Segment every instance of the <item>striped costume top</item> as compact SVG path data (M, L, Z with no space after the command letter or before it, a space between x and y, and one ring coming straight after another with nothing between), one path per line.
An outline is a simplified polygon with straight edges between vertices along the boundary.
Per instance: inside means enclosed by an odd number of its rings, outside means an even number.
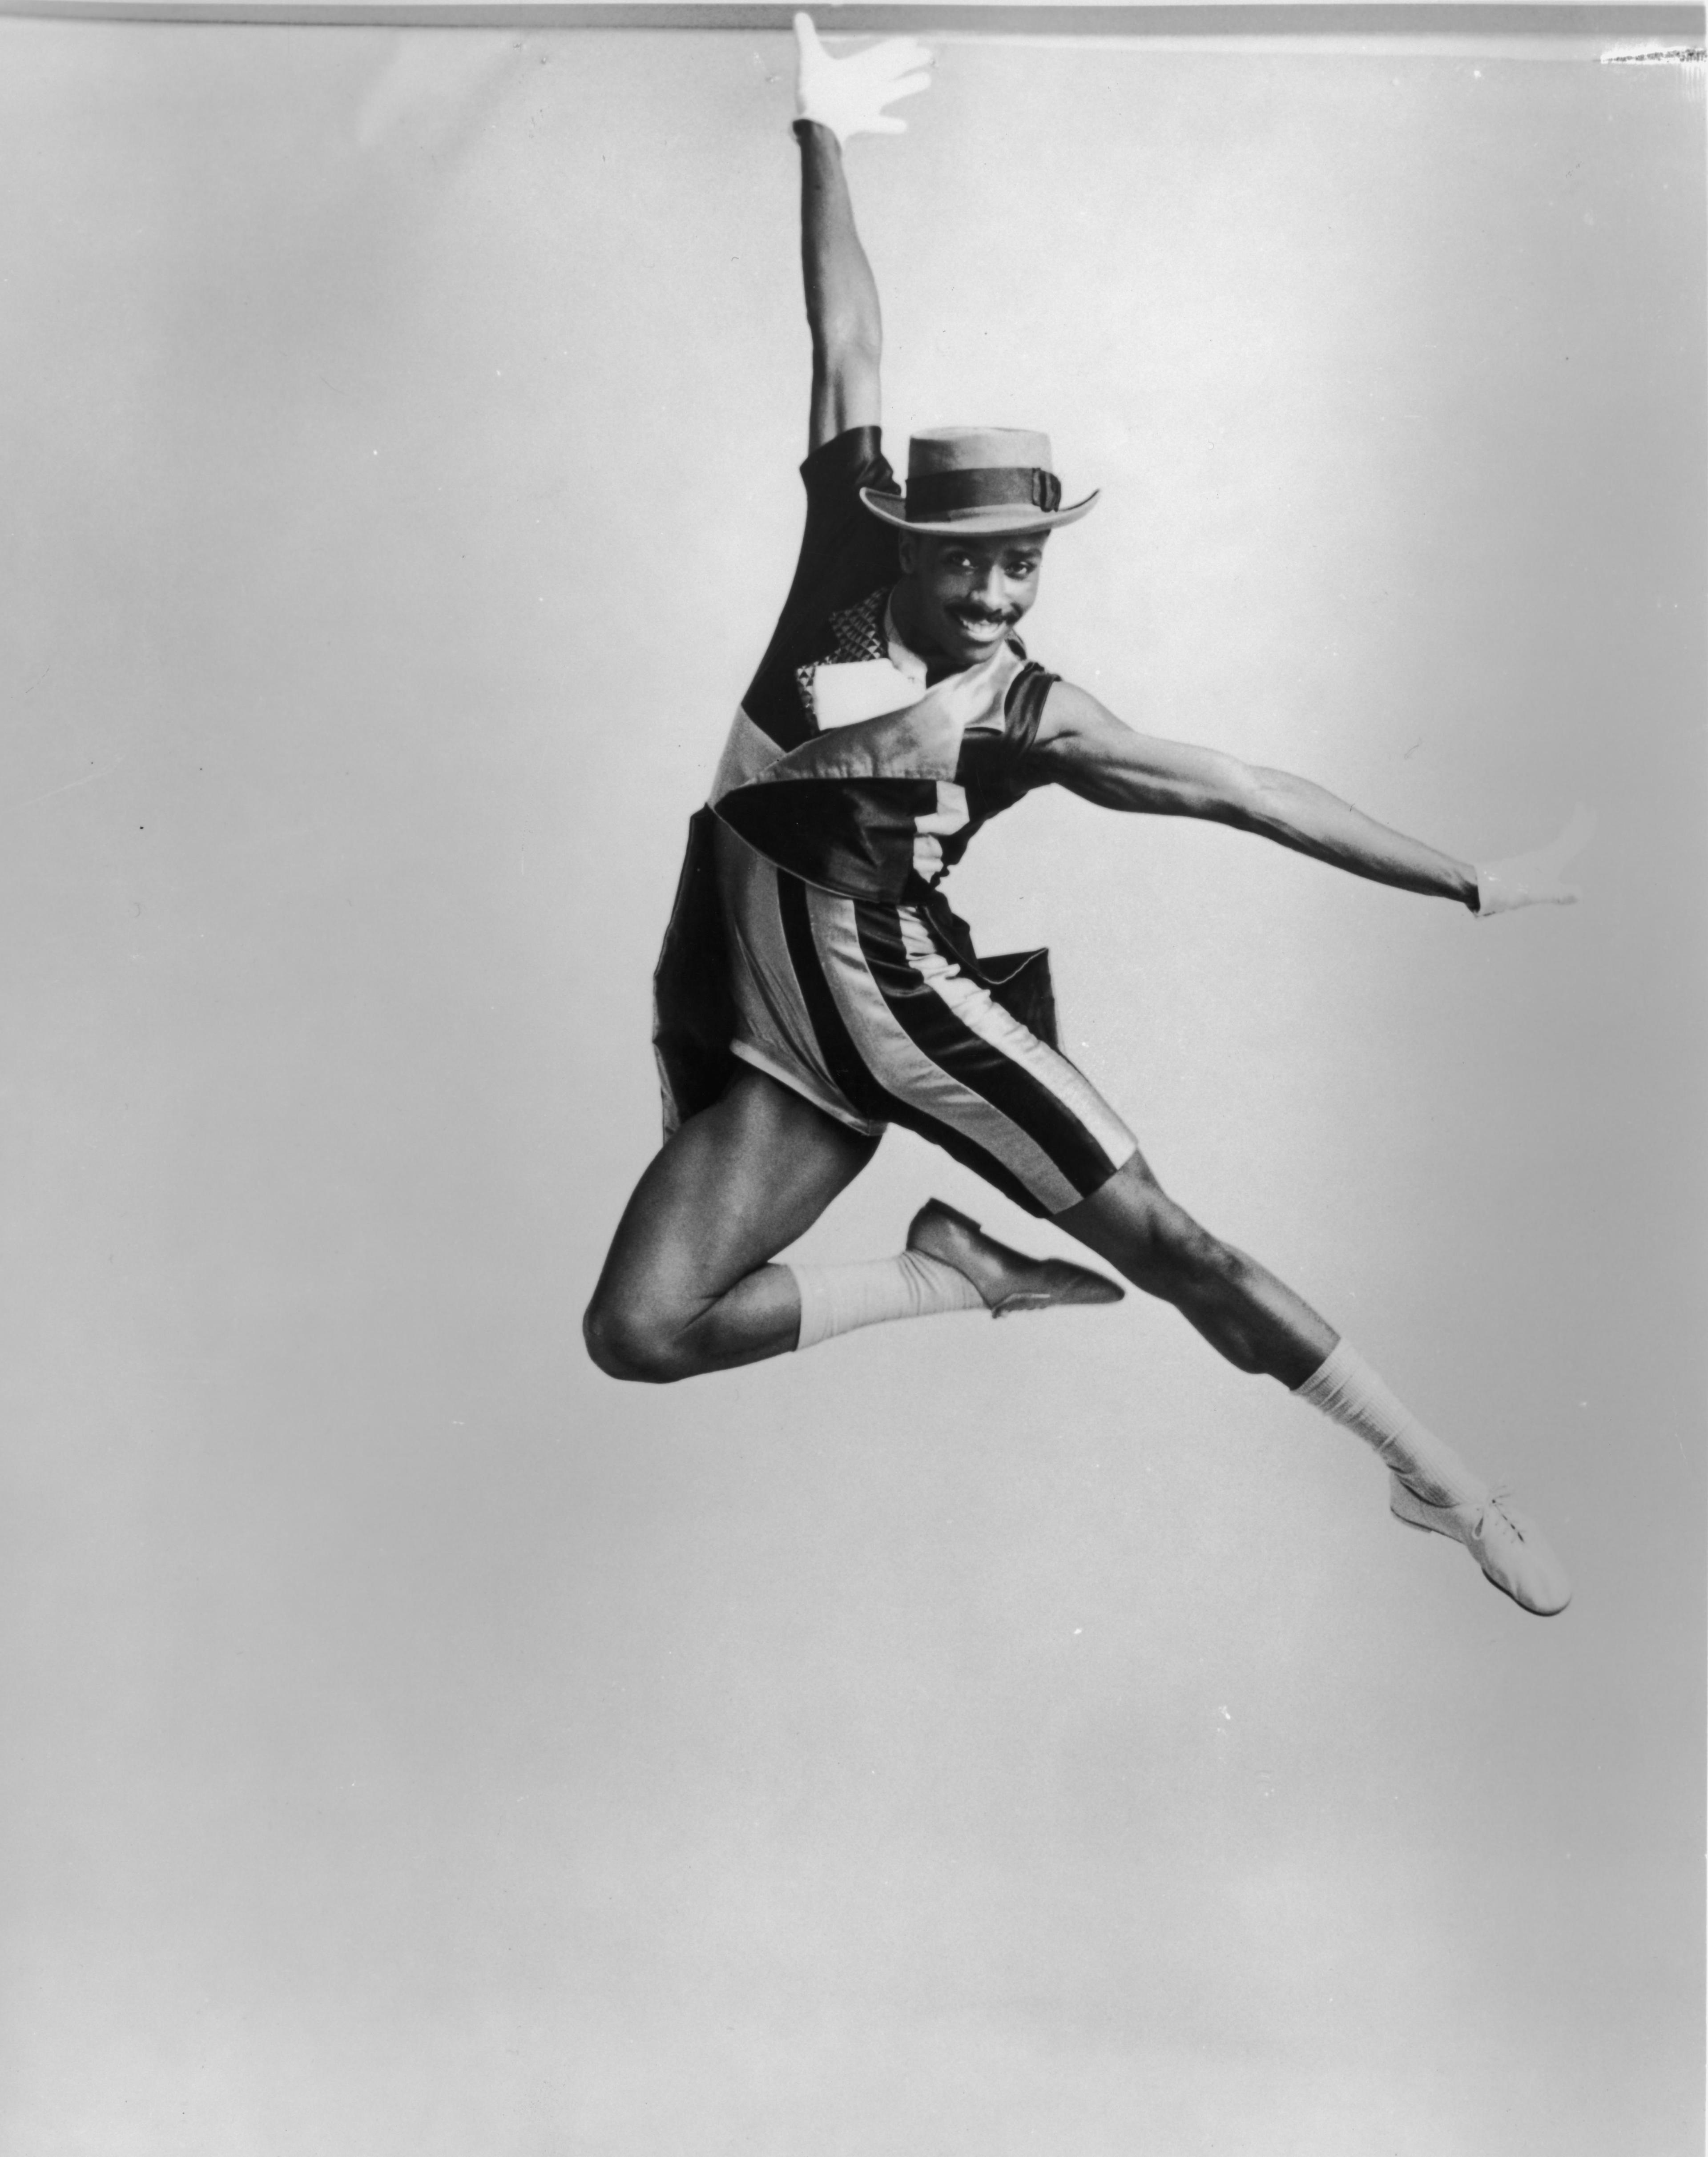
M714 855L718 821L782 873L822 892L906 908L920 917L941 949L1047 1042L1055 1036L1045 954L982 961L938 888L980 826L1037 783L1029 755L1050 682L1014 636L976 667L927 687L923 664L894 637L887 600L901 574L897 533L861 505L860 486L898 492L876 427L851 430L814 451L801 467L808 499L805 531L792 586L770 644L731 726L707 808L695 816L673 915L655 981L656 1035L667 1130L719 1096L729 1076L733 1026Z

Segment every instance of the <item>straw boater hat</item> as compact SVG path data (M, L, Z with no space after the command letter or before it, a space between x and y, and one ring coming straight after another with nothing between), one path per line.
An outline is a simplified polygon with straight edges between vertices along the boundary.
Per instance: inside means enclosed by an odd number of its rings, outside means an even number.
M1061 485L1052 467L1051 442L1045 434L1016 429L942 427L917 434L910 440L906 496L862 487L862 502L873 514L898 528L941 536L966 536L1041 532L1075 521L1088 512L1098 497L1097 491L1067 507L1061 507Z

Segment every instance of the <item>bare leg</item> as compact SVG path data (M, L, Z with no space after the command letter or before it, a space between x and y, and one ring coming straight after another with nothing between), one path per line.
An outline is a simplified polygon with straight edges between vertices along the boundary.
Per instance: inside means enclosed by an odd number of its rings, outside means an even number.
M1551 1615L1565 1608L1572 1595L1569 1578L1535 1522L1506 1506L1451 1449L1420 1424L1323 1320L1267 1269L1202 1229L1160 1188L1141 1158L1136 1156L1091 1198L1057 1217L1057 1222L1145 1290L1173 1304L1221 1353L1242 1370L1270 1375L1371 1444L1392 1472L1391 1509L1402 1521L1461 1542L1494 1587L1534 1614Z
M1242 1371L1273 1376L1293 1390L1317 1372L1335 1345L1337 1335L1304 1300L1254 1260L1205 1231L1163 1191L1137 1154L1091 1197L1056 1217L1058 1224L1107 1260L1138 1287L1174 1305L1218 1351Z
M768 1262L805 1233L871 1159L877 1141L859 1136L764 1074L745 1068L721 1102L685 1124L648 1166L625 1211L584 1325L593 1361L612 1377L661 1382L754 1362L793 1350L800 1324L800 1305L793 1274Z

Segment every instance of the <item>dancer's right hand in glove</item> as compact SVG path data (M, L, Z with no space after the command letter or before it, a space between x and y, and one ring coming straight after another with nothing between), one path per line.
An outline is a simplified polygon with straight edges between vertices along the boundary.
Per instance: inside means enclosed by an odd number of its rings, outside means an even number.
M927 48L910 38L890 39L841 60L832 59L821 43L810 18L802 12L793 18L797 44L797 117L828 126L842 143L856 133L897 133L905 131L906 121L885 114L886 105L929 87L933 56Z
M1478 867L1478 916L1483 918L1534 904L1568 904L1577 903L1579 890L1562 879L1565 868L1592 836L1597 819L1581 805L1563 832L1550 846Z

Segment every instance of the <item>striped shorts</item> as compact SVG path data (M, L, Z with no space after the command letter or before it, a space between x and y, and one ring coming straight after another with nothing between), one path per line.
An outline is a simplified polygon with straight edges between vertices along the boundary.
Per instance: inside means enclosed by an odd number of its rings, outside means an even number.
M1137 1151L1134 1136L1075 1067L1009 1014L941 948L917 911L831 895L776 868L725 827L718 829L718 873L738 1019L733 1053L856 1131L874 1135L893 1122L928 1138L1034 1215L1057 1214L1092 1194Z

